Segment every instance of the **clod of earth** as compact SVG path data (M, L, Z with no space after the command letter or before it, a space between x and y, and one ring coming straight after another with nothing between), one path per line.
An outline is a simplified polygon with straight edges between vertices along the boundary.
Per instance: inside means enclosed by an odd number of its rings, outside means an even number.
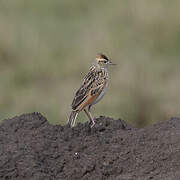
M53 125L49 124L47 120L39 113L32 113L23 115L9 119L3 121L0 126L0 179L5 180L82 180L132 180L137 179L142 180L147 179L180 180L180 119L175 118L141 129L133 128L121 120L114 120L111 118L102 117L97 118L96 124L93 128L89 128L88 123L82 124L80 123L72 129L67 126Z

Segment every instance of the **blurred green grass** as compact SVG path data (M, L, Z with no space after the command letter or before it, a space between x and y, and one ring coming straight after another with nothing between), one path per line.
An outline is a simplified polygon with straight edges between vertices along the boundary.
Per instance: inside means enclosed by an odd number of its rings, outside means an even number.
M46 0L33 0L29 1L19 0L2 0L0 3L0 120L24 113L36 111L40 112L46 116L51 123L58 124L64 124L69 116L71 103L74 93L80 85L83 77L88 70L95 57L98 52L103 52L113 60L119 66L110 69L111 82L105 98L93 108L93 112L96 116L103 115L110 116L116 118L121 118L139 127L174 116L180 116L180 86L179 81L180 73L179 69L180 63L180 15L179 11L180 3L178 0L172 1L163 0L155 1L131 1L127 0L113 1L94 1L81 0L77 1L69 0L54 1ZM82 112L78 118L78 121L83 121L87 119Z

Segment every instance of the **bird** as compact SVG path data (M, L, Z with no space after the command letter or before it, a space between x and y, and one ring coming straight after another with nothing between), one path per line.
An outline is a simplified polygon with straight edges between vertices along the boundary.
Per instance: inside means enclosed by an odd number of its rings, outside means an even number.
M91 112L91 107L100 101L103 97L106 91L108 86L109 80L108 66L113 65L117 65L113 63L112 62L108 57L101 53L98 53L93 64L90 68L89 72L85 75L83 82L80 87L76 92L73 100L71 106L72 110L68 120L67 123L70 127L74 127L75 125L76 120L78 113L84 110L84 111L87 116L88 117L91 128L95 125L95 120L92 115Z

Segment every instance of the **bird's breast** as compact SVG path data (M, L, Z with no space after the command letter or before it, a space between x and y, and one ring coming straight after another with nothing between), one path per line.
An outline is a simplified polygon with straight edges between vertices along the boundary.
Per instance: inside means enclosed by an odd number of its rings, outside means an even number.
M99 102L103 97L107 89L108 85L108 80L106 80L106 83L101 93L100 94L92 104L93 105Z

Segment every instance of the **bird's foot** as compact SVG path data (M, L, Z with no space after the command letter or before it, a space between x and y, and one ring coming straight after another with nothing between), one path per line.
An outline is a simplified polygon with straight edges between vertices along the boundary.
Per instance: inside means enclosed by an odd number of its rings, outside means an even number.
M94 119L90 121L89 124L91 128L96 124L95 121L97 119L93 118Z
M93 123L89 126L92 128L95 124L94 120Z

